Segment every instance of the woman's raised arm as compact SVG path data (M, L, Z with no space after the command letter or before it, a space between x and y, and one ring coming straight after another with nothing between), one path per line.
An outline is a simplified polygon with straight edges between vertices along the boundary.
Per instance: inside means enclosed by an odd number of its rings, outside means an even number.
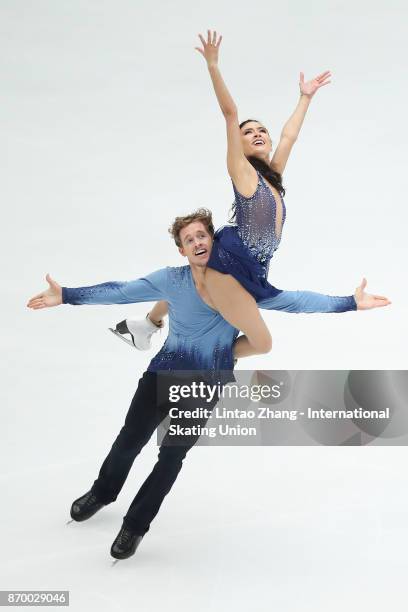
M198 34L202 44L202 48L194 47L206 60L208 69L219 105L226 121L227 133L227 164L229 175L235 183L238 177L242 178L243 174L248 173L249 176L256 175L255 171L244 155L239 125L237 108L233 99L227 88L220 71L218 65L219 48L222 40L222 36L217 37L216 31L212 32L208 29L207 34L207 42L201 34Z
M282 175L293 146L298 136L311 100L313 96L319 88L330 83L329 79L331 75L330 71L325 71L313 79L307 82L304 81L304 75L301 71L299 84L300 92L300 98L294 111L283 127L281 134L279 143L271 160L270 165L272 169Z

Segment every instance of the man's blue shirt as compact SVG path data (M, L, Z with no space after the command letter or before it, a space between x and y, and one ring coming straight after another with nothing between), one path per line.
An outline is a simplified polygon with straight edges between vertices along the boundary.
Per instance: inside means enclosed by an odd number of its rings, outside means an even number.
M227 322L222 316L203 301L196 289L190 266L179 267L166 267L137 280L125 282L112 281L88 287L72 288L62 287L63 303L76 305L91 304L123 304L164 300L169 303L169 333L164 345L150 363L147 369L151 371L170 370L233 370L232 346L240 331ZM296 312L342 312L356 309L356 303L353 296L339 297L329 296L307 291L281 291L277 296L257 302L260 308Z

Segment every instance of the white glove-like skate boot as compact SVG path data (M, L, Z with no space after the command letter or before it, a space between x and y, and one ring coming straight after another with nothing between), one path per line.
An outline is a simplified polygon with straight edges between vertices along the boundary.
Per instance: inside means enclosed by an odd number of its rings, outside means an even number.
M126 319L117 324L115 329L109 328L115 335L128 344L141 351L147 350L151 348L151 339L153 334L159 331L163 327L155 325L147 316L144 320L138 320ZM124 336L129 334L130 338Z

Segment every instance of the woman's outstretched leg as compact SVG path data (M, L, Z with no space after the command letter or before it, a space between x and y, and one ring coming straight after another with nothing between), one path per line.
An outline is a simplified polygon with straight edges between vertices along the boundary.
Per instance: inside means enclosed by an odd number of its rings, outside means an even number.
M230 275L221 273L207 267L205 274L205 285L215 309L219 311L225 320L245 334L238 339L234 347L234 356L238 358L258 354L268 353L272 347L272 338L268 328L262 318L255 300L240 284L235 278Z
M154 306L148 314L147 316L153 324L154 323L158 327L162 327L164 324L163 318L168 314L168 303L165 301L156 302Z
M128 318L118 323L114 329L110 328L112 332L130 345L140 350L148 350L151 346L151 336L164 326L164 318L168 313L168 303L165 301L158 301L147 315L145 319L134 319Z

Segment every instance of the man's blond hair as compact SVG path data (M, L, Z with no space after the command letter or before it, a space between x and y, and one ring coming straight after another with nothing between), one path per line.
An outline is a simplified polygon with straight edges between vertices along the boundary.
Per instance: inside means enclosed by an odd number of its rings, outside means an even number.
M190 214L185 216L178 216L168 230L178 247L182 246L180 239L180 231L185 227L194 222L202 222L211 236L214 237L214 228L211 211L205 208L200 208Z

